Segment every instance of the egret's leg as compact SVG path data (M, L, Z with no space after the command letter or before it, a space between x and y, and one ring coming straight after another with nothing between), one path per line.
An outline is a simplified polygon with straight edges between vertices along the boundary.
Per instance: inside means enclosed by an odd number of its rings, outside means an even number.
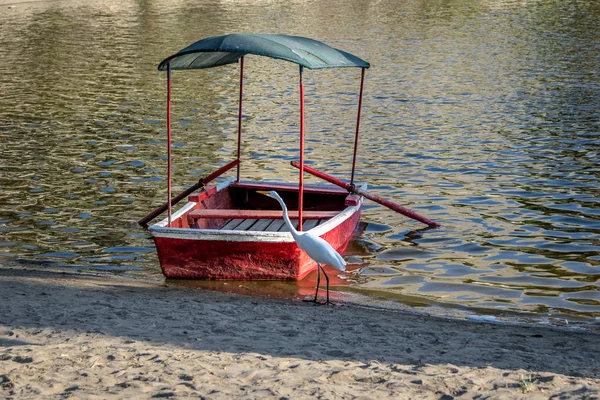
M322 270L326 280L326 300L325 304L331 304L329 300L329 280L328 276L323 268L319 265L319 266Z
M318 263L317 262L318 268L318 275L316 289L315 296L313 301L316 302L317 302L318 294L320 283L320 273L322 268L320 264Z
M321 268L322 268L319 263L317 263L318 267L317 269L318 273L317 283L316 286L316 290L315 295L313 300L302 300L308 302L313 302L317 303L318 294L320 283L320 278Z

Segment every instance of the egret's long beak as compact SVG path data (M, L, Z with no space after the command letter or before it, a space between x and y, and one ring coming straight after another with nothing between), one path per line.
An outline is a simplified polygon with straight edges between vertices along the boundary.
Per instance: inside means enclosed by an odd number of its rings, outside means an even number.
M263 195L267 195L268 197L269 192L265 191L257 191L255 192Z

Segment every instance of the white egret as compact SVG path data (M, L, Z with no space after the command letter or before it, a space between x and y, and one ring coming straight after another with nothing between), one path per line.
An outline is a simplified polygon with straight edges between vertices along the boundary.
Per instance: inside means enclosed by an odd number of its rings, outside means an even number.
M320 237L310 233L310 231L304 232L299 232L295 229L290 220L288 215L287 208L284 202L277 192L273 191L256 191L259 193L277 200L281 206L283 213L283 218L299 248L306 252L310 258L314 260L318 266L318 276L314 302L317 302L317 298L320 284L320 272L322 271L325 277L327 285L327 291L326 304L330 304L329 297L329 279L321 264L331 265L341 271L345 271L346 262L338 252L326 241Z

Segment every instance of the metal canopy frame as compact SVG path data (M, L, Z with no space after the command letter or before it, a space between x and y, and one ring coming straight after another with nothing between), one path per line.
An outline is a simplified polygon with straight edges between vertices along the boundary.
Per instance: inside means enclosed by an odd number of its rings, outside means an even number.
M299 214L298 231L302 231L303 202L305 161L304 156L305 128L305 105L304 101L305 97L303 77L304 71L304 67L299 65L300 118L300 134L299 193L298 210ZM171 227L172 217L172 155L171 150L172 146L171 125L171 65L170 60L167 63L167 129L168 165L167 178L168 196L167 200L168 208L168 227ZM243 55L239 60L240 68L239 100L238 119L238 128L237 159L218 170L219 175L225 172L235 166L237 166L236 179L239 183L241 170L241 148L242 126L244 59ZM354 181L359 134L365 75L366 67L361 67L361 79L359 95L357 118L353 153L353 157L351 175L351 186L353 187ZM211 175L212 179L216 178L216 173Z

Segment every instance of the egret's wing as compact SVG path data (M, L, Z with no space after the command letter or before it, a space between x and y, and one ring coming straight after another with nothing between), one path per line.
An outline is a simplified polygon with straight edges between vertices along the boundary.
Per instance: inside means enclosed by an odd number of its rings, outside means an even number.
M337 257L340 263L341 264L345 267L347 264L347 263L341 255L336 251L335 254ZM345 271L345 268L344 269Z
M336 250L325 240L318 236L305 232L300 235L296 240L300 248L306 252L312 259L319 263L330 265L344 272L346 263Z

